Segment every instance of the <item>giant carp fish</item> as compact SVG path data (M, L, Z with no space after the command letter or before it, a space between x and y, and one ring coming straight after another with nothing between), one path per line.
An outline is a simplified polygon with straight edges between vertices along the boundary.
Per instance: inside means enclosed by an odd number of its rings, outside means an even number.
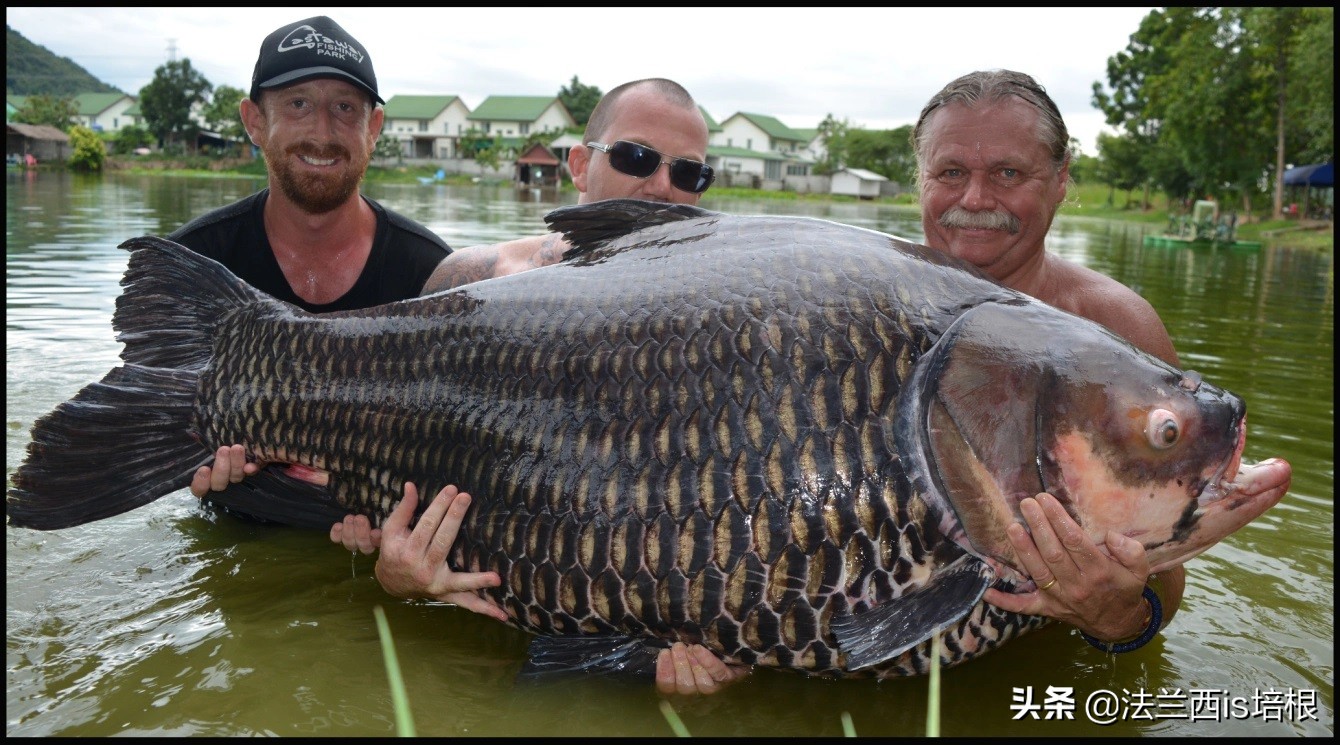
M475 498L448 559L456 571L498 571L504 583L484 591L505 608L514 626L533 633L532 669L645 669L654 650L676 640L703 644L725 660L833 677L913 675L928 671L934 634L940 632L942 665L966 662L1046 622L984 604L987 587L1020 592L1034 589L1005 534L1023 498L1050 491L1100 547L1108 530L1139 539L1155 572L1183 564L1280 501L1292 477L1286 460L1244 464L1245 404L1239 397L1140 351L1102 327L997 284L967 264L887 234L819 219L728 215L688 206L614 200L554 210L546 219L573 244L560 263L366 310L313 315L260 294L216 263L164 239L142 236L121 245L131 253L114 316L124 363L38 421L6 499L9 525L49 531L121 514L183 488L221 444L241 443L268 468L218 497L223 504L277 522L324 529L351 511L382 521L412 481L427 496L452 483ZM285 466L325 471L324 487L287 475Z

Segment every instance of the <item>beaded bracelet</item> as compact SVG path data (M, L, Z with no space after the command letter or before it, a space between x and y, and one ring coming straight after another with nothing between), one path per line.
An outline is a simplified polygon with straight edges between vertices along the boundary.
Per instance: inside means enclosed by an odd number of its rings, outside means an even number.
M1144 599L1148 601L1152 612L1148 627L1135 639L1125 642L1104 642L1081 631L1082 638L1092 646L1109 653L1123 653L1132 651L1142 647L1152 640L1159 630L1162 622L1162 606L1157 594L1147 583L1142 592Z

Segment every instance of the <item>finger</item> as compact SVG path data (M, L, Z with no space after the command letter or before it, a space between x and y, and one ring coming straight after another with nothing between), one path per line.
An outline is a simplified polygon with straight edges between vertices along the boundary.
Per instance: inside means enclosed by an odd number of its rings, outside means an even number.
M455 486L449 485L441 489L420 520L419 524L415 529L416 535L421 534L426 537L425 560L430 566L444 564L457 534L464 511L459 505L462 500L468 508L469 495L460 493Z
M687 645L681 642L675 642L671 648L671 652L675 674L675 692L684 695L692 693L695 689L695 679L688 653Z
M1010 593L989 587L983 596L983 600L989 604L1009 612L1035 615L1039 615L1043 604L1039 598L1040 593L1036 592L1016 593Z
M498 621L507 622L509 618L505 610L489 600L473 593L468 592L450 593L442 600L464 608L473 612L490 617ZM497 586L498 582L496 573L483 573L487 574L493 574L492 584L484 584L479 587Z
M448 485L439 492L437 500L447 500L447 508L445 516L435 532L428 556L430 560L445 561L450 549L456 538L465 515L472 500L469 494L460 491L454 486Z
M1042 557L1034 538L1025 527L1017 523L1012 523L1006 526L1007 535L1012 545L1024 571L1039 586L1048 583L1055 577ZM1021 511L1023 511L1023 505L1032 500L1026 499L1021 501Z
M365 555L373 553L378 545L373 541L371 524L368 516L358 514L345 517L345 523L352 531L352 546Z
M1077 570L1067 550L1053 529L1050 520L1042 507L1038 498L1027 498L1020 501L1020 510L1029 526L1032 540L1048 572L1038 573L1030 570L1031 575L1040 586L1048 584L1044 577L1055 577L1062 581L1075 578Z
M230 467L227 472L228 481L231 483L240 483L246 474L245 468L247 464L246 453L245 448L239 444L234 444L228 448L231 457L229 461Z
M415 511L418 501L418 492L414 484L406 482L403 497L387 518L383 526L383 532L398 535L406 530Z
M703 694L715 693L720 689L722 680L729 675L725 663L701 645L694 644L689 647L689 652L691 659L691 666L694 673L696 688L697 692Z
M414 557L424 557L434 552L434 564L445 562L446 550L435 551L434 545L439 527L444 519L456 492L454 487L445 487L442 491L429 503L419 517L410 535L408 543ZM417 488L412 483L406 482L406 495L412 487L417 495ZM449 543L446 548L450 548Z
M212 469L208 466L201 466L194 474L190 487L191 493L197 498L203 498L210 490L210 484Z
M1050 526L1059 539L1070 559L1083 574L1088 568L1101 566L1107 559L1095 543L1069 514L1055 497L1048 493L1039 493L1037 500L1048 520Z
M656 665L656 683L657 691L663 695L671 695L675 693L676 674L671 649L663 649L658 655Z
M1110 530L1105 538L1105 544L1113 558L1129 571L1138 577L1147 577L1149 573L1148 559L1143 545L1137 540Z
M223 446L216 450L210 481L210 491L222 491L227 488L230 479L231 461L231 447Z

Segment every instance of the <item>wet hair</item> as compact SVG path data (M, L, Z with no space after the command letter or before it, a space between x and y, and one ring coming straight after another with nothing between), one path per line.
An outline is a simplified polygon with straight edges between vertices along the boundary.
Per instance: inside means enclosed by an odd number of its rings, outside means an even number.
M601 139L612 124L619 99L634 88L647 86L667 101L687 109L693 109L696 105L694 100L687 90L672 80L661 78L648 78L628 82L617 86L602 97L590 115L583 137L584 142Z
M926 134L925 128L930 115L943 106L958 103L971 107L977 104L998 102L1012 96L1029 104L1040 111L1038 140L1049 147L1053 167L1058 171L1067 164L1071 156L1068 130L1055 103L1048 95L1043 87L1030 76L1020 72L999 69L988 71L977 71L961 76L948 84L931 98L921 112L912 134L912 143L917 161L918 180L923 169Z

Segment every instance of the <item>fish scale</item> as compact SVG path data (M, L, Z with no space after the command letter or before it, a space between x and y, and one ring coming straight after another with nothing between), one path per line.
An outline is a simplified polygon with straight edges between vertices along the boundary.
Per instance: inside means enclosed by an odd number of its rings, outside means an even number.
M1145 542L1152 555L1191 536L1212 543L1279 499L1280 485L1207 508L1189 488L1236 477L1243 413L1241 400L1138 352L1100 327L1022 296L936 251L872 231L804 218L733 217L689 207L618 200L558 210L550 218L576 247L559 264L377 308L315 316L256 293L215 263L159 238L136 239L114 319L126 363L40 421L6 504L11 525L53 529L125 511L182 487L219 444L242 443L254 457L328 471L323 489L267 472L211 498L225 506L280 522L324 528L350 511L383 521L409 481L427 495L451 483L474 498L448 560L456 571L497 571L504 583L486 591L520 628L539 634L528 667L569 668L592 661L563 650L576 637L631 639L650 648L673 641L700 642L727 661L782 667L816 675L885 677L926 672L933 630L943 631L942 664L964 663L1046 622L981 603L984 589L1031 587L1002 536L1001 519L1018 520L1018 497L1073 480L1052 450L1080 435L1142 505L1175 505L1176 536ZM1147 452L1130 411L1178 412L1188 443ZM1056 489L1079 521L1101 525L1102 512ZM101 482L90 475L129 462L135 467ZM603 652L590 657L610 670L625 663ZM1216 527L1205 539L1195 525L1208 513ZM1173 527L1156 523L1135 528L1149 535ZM87 484L104 482L110 493L88 494ZM1288 474L1273 465L1257 481ZM981 404L960 395L984 390Z

